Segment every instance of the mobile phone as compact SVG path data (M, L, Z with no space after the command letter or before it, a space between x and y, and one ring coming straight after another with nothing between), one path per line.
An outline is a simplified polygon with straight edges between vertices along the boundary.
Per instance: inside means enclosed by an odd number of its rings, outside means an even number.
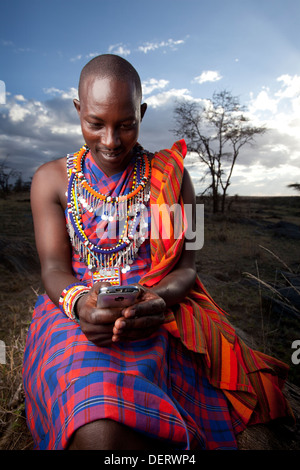
M127 286L114 286L102 287L99 292L97 302L97 306L101 308L114 307L126 307L132 305L135 301L140 291L139 287L134 285Z

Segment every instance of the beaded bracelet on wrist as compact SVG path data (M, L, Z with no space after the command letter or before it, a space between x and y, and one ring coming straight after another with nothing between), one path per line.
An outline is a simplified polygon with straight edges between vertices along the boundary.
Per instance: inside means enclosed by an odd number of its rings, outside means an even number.
M89 292L90 288L86 286L79 283L74 283L65 288L62 293L59 300L59 306L62 312L67 315L67 317L79 323L79 319L76 315L75 309L75 305L79 298Z

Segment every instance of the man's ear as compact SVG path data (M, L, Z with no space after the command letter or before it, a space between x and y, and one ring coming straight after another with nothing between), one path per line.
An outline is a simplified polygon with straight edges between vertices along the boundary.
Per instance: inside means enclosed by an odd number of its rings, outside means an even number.
M76 99L75 100L74 98L73 103L77 111L79 116L80 116L80 101Z
M141 106L141 122L143 118L147 109L147 103L143 103Z

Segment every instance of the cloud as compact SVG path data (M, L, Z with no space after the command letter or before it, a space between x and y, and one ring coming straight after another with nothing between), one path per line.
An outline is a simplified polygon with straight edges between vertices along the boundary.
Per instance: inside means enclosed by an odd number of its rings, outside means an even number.
M82 56L83 55L79 54L76 56L69 59L71 60L69 61L74 62L78 60L81 60Z
M267 126L277 132L279 135L296 139L300 149L300 138L299 134L300 122L300 76L296 75L292 76L286 74L277 78L277 82L280 83L280 88L276 91L271 92L269 88L263 87L263 90L255 97L251 92L249 106L250 116L259 121L265 121Z
M276 94L280 99L287 98L291 98L293 99L298 98L297 102L299 102L300 98L300 76L296 75L292 76L285 74L277 78L277 82L282 82L283 89L279 90Z
M87 60L91 60L92 58L97 56L98 54L99 56L99 52L92 52L85 55L79 54L74 57L70 58L71 63L72 62L75 62L82 59L83 58Z
M53 87L49 87L51 88L43 89L43 90L45 94L48 94L54 96L61 96L62 99L71 99L78 98L78 93L76 88L72 87L67 91L61 90L57 88Z
M125 45L121 43L117 43L119 44L111 45L109 46L108 51L109 53L114 54L115 54L126 57L127 56L131 54L131 52L129 48Z
M240 187L240 194L251 193L251 183L258 194L291 194L291 190L286 188L287 184L300 181L300 137L299 133L300 123L300 76L287 74L276 78L280 88L272 91L269 87L264 87L255 95L251 92L248 107L248 116L253 124L266 126L267 132L263 135L256 138L254 147L244 147L237 162L231 187L231 194L234 194L234 188ZM247 176L247 183L242 190L242 185L237 178L241 173ZM262 184L265 177L265 187L259 190L258 184Z
M22 95L15 95L15 100L18 101L25 102L26 100L24 96Z
M0 105L3 104L5 104L6 100L6 86L4 81L0 80Z
M193 98L190 94L189 90L184 88L182 89L176 89L174 88L167 91L153 95L147 98L147 104L152 107L155 108L164 106L170 102L174 104L175 100L179 100L184 99L189 100L193 100Z
M153 92L154 90L159 89L165 88L169 83L169 81L168 80L160 79L160 80L153 78L151 78L147 80L142 82L142 85L143 95L147 95Z
M170 82L165 79L161 79L151 78L142 82L143 95L147 96L146 101L149 107L155 108L159 108L169 106L171 103L174 107L176 100L192 100L194 99L191 95L189 90L185 88L172 88L168 90L164 91L160 91L168 86Z
M242 148L233 173L232 183L230 187L230 194L284 195L291 194L291 190L287 188L287 184L300 180L300 77L296 76L283 75L277 79L278 87L271 92L270 88L264 87L256 94L251 94L248 116L253 124L259 126L265 125L268 130L265 134L257 137L253 146L246 146ZM153 88L153 92L146 100L149 106L143 125L142 131L143 143L151 150L156 150L172 143L174 137L169 130L175 125L172 121L174 106L177 100L183 99L197 101L205 104L205 100L195 99L187 88L172 89L162 91ZM196 186L196 191L201 191L198 184L199 176L207 168L202 168L198 160L189 156L186 160L186 166L190 171Z
M184 44L185 40L181 39L182 40L178 40L168 39L167 41L155 42L147 42L143 44L144 45L138 47L138 51L142 52L146 54L151 51L152 51L163 48L164 49L169 48L173 50L177 50L177 46Z
M178 40L170 39L164 41L156 42L146 42L142 45L136 48L132 48L134 52L141 52L145 54L151 51L154 51L158 49L162 49L166 52L166 49L177 50L180 45L184 44L186 40L189 36L185 37L187 38ZM119 55L125 57L131 55L132 51L128 45L121 43L113 44L108 46L108 53ZM75 62L82 59L82 58L90 60L92 58L100 54L99 52L94 52L87 54L79 54L69 59L71 62Z
M97 50L96 52L92 52L86 55L85 58L89 60L99 55L99 53Z
M222 79L222 77L218 71L213 71L207 70L209 71L204 71L198 76L193 79L193 83L204 84L202 83L209 82L214 82L218 81Z
M0 45L3 45L1 46L12 48L13 52L17 53L28 52L33 52L35 51L31 48L27 47L20 47L15 45L15 43L9 40L2 40L4 39L0 40Z
M269 90L268 88L261 90L261 92L254 98L252 94L252 100L250 106L250 112L254 114L257 112L262 111L269 111L273 113L277 113L278 99L270 97Z
M1 39L0 44L6 47L14 46L14 43L13 42L9 40L5 40Z
M253 188L255 191L255 195L258 196L286 196L293 194L290 188L286 187L291 183L291 174L295 174L295 178L300 177L300 170L288 164L279 168L274 167L267 168L260 164L258 164L250 167L245 165L236 166L231 181L230 190L230 194L249 195L253 194Z
M9 118L10 118L12 122L23 122L25 119L26 115L30 114L31 111L23 106L20 105L16 103L13 103L9 110Z
M248 116L255 125L266 125L269 131L257 138L254 147L243 147L234 170L229 194L286 194L286 185L300 180L300 137L299 133L300 123L299 101L300 91L300 76L283 75L276 80L275 90L264 86L255 94L251 94L248 106ZM42 163L76 151L83 143L79 120L72 101L77 95L77 89L71 88L66 90L51 87L44 90L45 101L29 100L22 95L7 95L7 103L0 106L0 159L7 158L7 165L13 169L22 170L24 180L27 180ZM175 127L173 111L177 100L204 101L194 97L188 88L176 88L166 79L151 78L142 82L148 108L142 123L139 141L145 148L154 151L171 146L176 138L170 129ZM190 156L186 160L187 167L191 167L196 182L202 170L198 161L194 161ZM256 186L262 184L266 174L265 188Z
M127 46L122 43L117 43L119 44L110 45L108 48L108 53L114 54L126 57L127 56L131 54L131 50ZM71 58L70 59L71 62L75 62L84 58L84 59L88 61L97 56L100 55L100 52L96 51L95 52L91 52L87 54L79 54Z
M9 167L22 171L24 181L28 180L40 165L50 160L62 157L79 149L83 143L79 119L72 101L77 92L74 88L64 90L54 87L44 89L45 101L28 100L22 95L9 96L6 105L0 107L0 158L8 157L7 163ZM176 99L193 99L188 89L165 88L169 85L168 80L151 78L144 82L144 89L147 94L148 109L141 128L141 144L153 151L171 145L175 139L170 130L173 126L172 119L172 113L174 105Z
M73 95L73 89L66 91L51 89L44 95L48 98L43 102L35 100L27 100L21 95L11 96L7 101L6 105L0 107L0 159L6 159L8 167L22 172L23 181L28 180L39 166L47 161L61 157L78 149L83 144L79 120L71 98L66 97Z

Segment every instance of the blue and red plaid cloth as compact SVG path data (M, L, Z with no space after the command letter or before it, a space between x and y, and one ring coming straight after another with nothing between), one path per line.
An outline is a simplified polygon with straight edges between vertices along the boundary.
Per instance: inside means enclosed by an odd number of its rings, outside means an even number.
M65 449L74 431L86 423L103 418L108 418L127 425L151 438L163 440L175 449L236 449L235 433L243 429L240 421L229 409L227 401L223 393L210 385L199 363L195 361L194 354L186 349L181 342L170 336L163 327L147 339L123 343L114 344L109 348L100 348L88 341L78 325L69 320L45 295L38 298L28 335L24 363L24 387L26 394L26 409L27 421L37 449Z
M222 392L210 385L200 361L195 359L195 354L187 349L178 338L172 337L163 326L148 339L117 343L108 348L100 348L88 340L77 323L69 320L52 302L46 294L38 297L26 342L23 371L27 421L36 449L66 449L74 431L86 423L103 418L111 419L124 424L153 439L158 439L175 449L237 449L235 436L244 426ZM85 167L86 176L98 191L115 193L125 186L131 187L133 164L122 174L107 178L88 155ZM136 282L149 270L150 260L149 239L140 250L136 268L122 277L122 284ZM73 268L77 278L89 283L90 279L87 268L73 252ZM93 221L87 221L92 234Z

